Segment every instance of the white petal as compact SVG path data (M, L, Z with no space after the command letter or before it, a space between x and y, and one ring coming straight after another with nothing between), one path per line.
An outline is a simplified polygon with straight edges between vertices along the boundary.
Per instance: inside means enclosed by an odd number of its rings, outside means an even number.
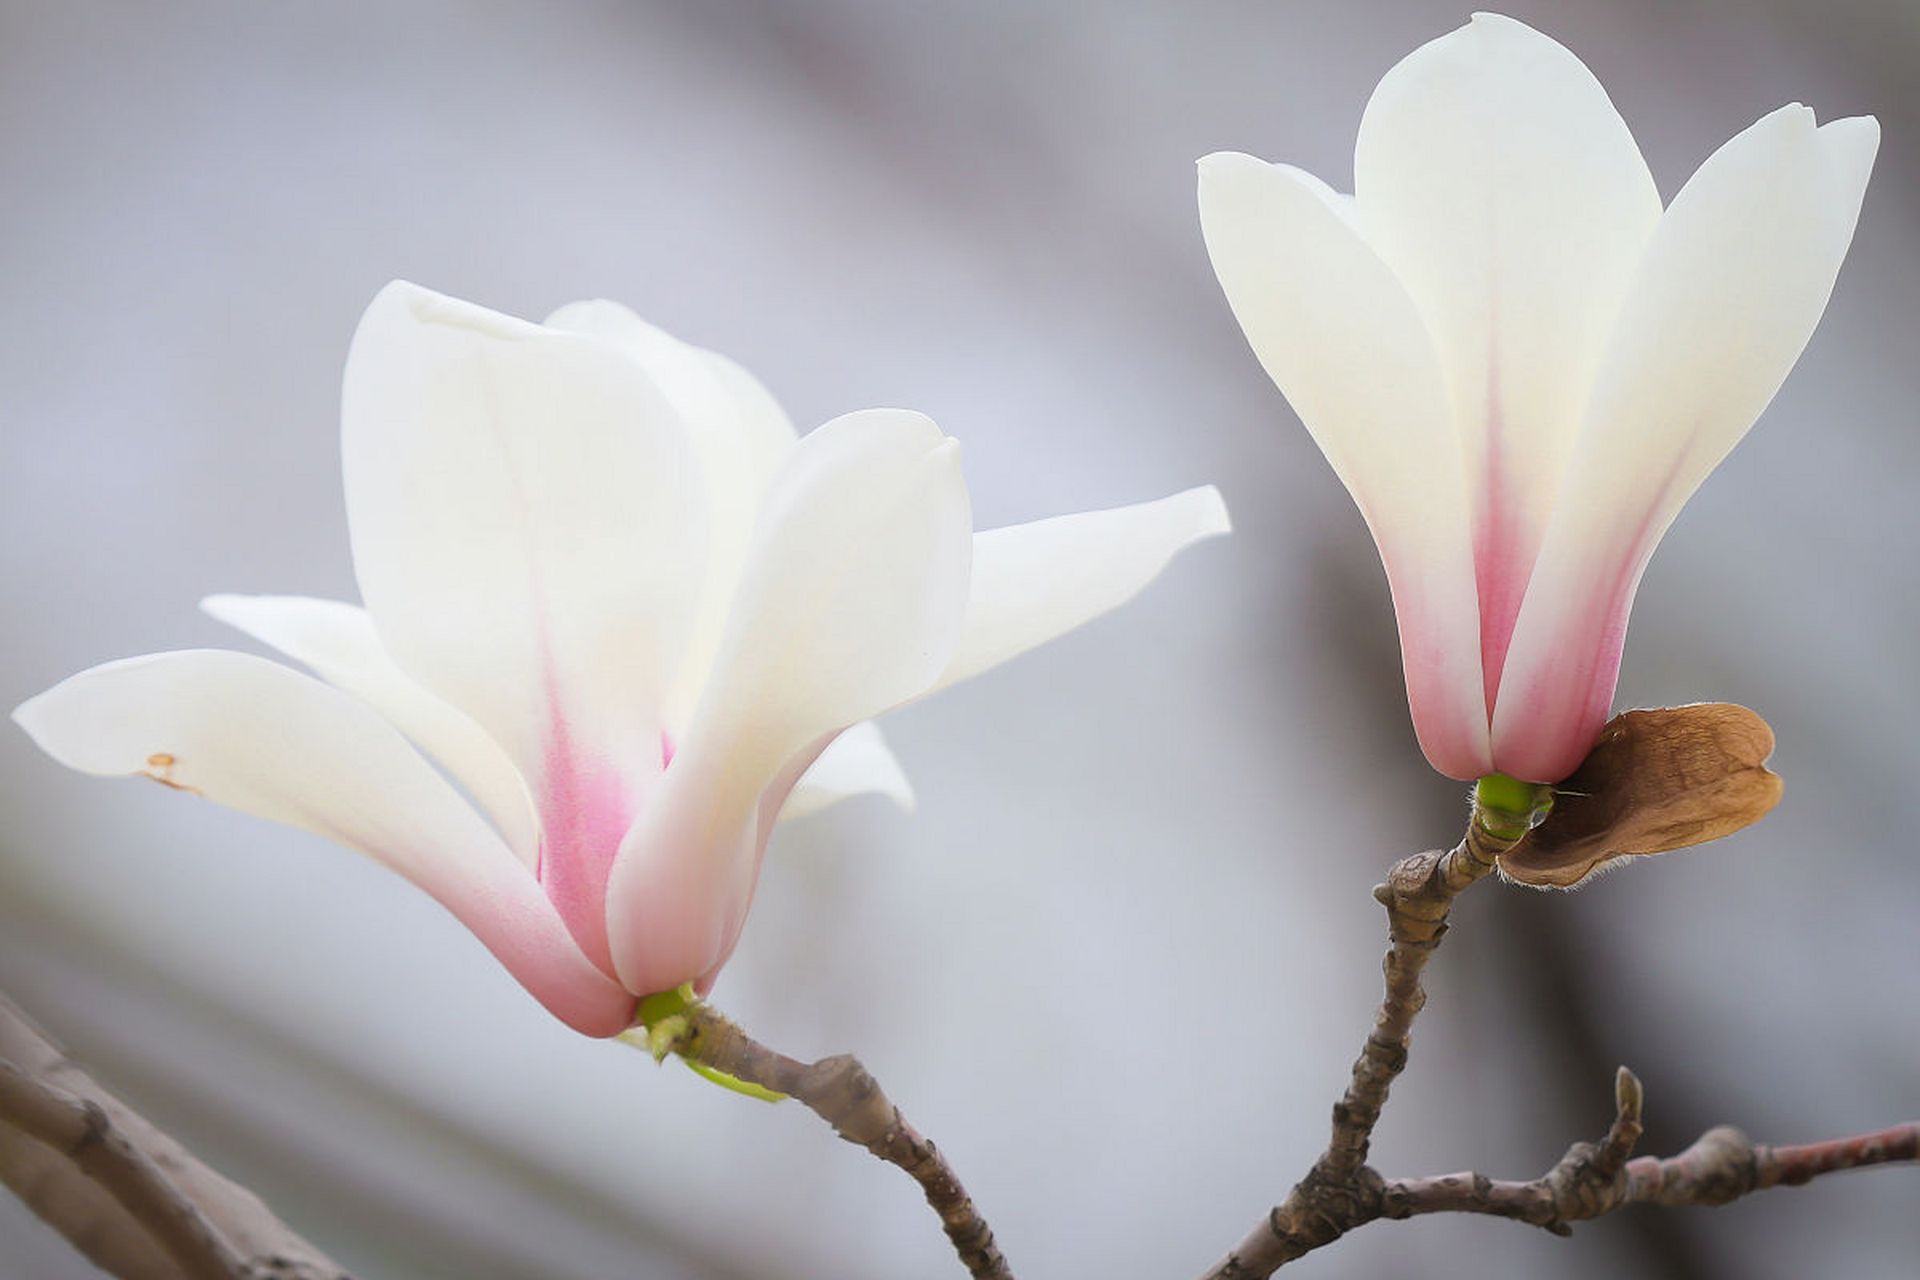
M964 611L972 542L969 506L956 445L920 414L877 409L836 419L805 437L770 493L710 684L655 802L641 814L615 862L608 891L609 929L616 969L634 990L664 990L709 972L731 946L751 895L763 833L759 810L769 789L803 752L817 751L826 736L912 698L928 687L950 661Z
M752 374L726 356L685 342L650 324L620 303L597 299L568 304L554 311L545 322L551 328L592 336L619 347L639 362L696 431L740 439L752 461L746 469L757 475L762 492L783 465L799 437L784 409Z
M1222 152L1200 161L1200 214L1208 251L1232 308L1256 353L1353 496L1380 547L1398 618L1410 705L1422 748L1435 767L1456 778L1488 772L1488 712L1480 661L1478 607L1461 450L1430 339L1406 291L1351 224L1345 202L1322 183L1297 169Z
M384 719L346 694L263 658L223 651L197 650L150 655L106 664L74 676L15 709L14 718L44 750L65 765L94 775L142 775L237 810L313 831L377 859L431 894L472 930L528 990L563 1021L589 1035L613 1035L630 1022L631 997L587 961L528 872L482 819Z
M685 656L665 702L666 727L676 738L684 731L714 658L763 497L796 445L797 434L782 407L755 377L729 358L678 340L615 302L596 300L562 306L546 320L550 327L593 336L614 345L636 360L684 418L706 474L709 536L705 580Z
M806 437L767 498L714 676L688 736L688 752L699 742L728 742L727 758L753 782L750 792L819 735L871 717L924 691L948 664L959 634L972 551L971 516L957 445L921 414L892 410L871 410L839 417Z
M911 812L916 804L910 781L876 725L864 721L841 732L801 776L779 814L780 821L810 815L844 799L863 794L878 794L891 800L903 811Z
M603 341L532 325L398 282L376 297L356 335L347 366L343 418L347 502L357 576L383 645L406 673L474 718L504 747L539 796L561 772L619 774L636 788L659 770L663 702L693 630L709 552L702 463L677 410L638 363Z
M303 597L215 595L200 602L205 612L305 665L324 680L375 709L454 777L493 821L509 845L529 868L537 867L540 832L533 805L524 780L499 745L469 717L409 678L387 655L366 612L351 604Z
M1387 74L1368 103L1355 152L1355 197L1362 232L1408 290L1433 336L1462 434L1474 507L1483 657L1491 701L1512 627L1605 343L1645 245L1662 212L1657 190L1630 132L1590 71L1560 44L1511 18L1479 13L1469 24L1418 49Z
M1197 541L1230 531L1229 516L1217 490L1208 485L1142 504L1057 517L976 534L969 601L958 648L935 690L972 676L1065 633L1129 601L1159 574L1176 554Z
M1496 756L1503 771L1554 781L1579 762L1607 716L1633 593L1653 548L1687 499L1764 410L1803 349L1824 309L1851 238L1878 141L1878 125L1870 118L1843 119L1816 130L1811 111L1795 105L1771 114L1728 142L1703 164L1663 218L1621 317L1519 623L1494 713Z

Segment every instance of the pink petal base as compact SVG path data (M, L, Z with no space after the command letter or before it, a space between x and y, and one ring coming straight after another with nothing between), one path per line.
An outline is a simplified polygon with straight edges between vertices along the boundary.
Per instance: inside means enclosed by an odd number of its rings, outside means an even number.
M1436 771L1465 782L1492 771L1485 712L1478 696L1460 697L1462 675L1471 678L1476 672L1463 666L1449 639L1449 631L1432 620L1433 605L1416 576L1397 574L1390 565L1388 575L1401 641L1403 668L1410 710L1421 750Z
M579 1033L595 1037L615 1036L633 1024L634 996L587 959L534 880L517 864L489 880L447 877L418 883L467 926L518 982L557 1018Z
M1679 469L1677 461L1653 490L1644 508L1620 524L1618 535L1608 539L1593 571L1580 575L1598 588L1580 595L1577 606L1556 620L1547 650L1552 660L1508 671L1494 715L1494 757L1498 770L1524 781L1556 783L1578 769L1610 716L1633 601L1651 555L1674 516L1666 499Z
M799 778L835 736L835 730L797 754L758 794L731 801L722 799L728 788L723 767L682 755L637 823L613 872L609 893L610 937L622 984L641 994L668 991L690 981L705 995L734 951L753 900L768 840L782 807Z

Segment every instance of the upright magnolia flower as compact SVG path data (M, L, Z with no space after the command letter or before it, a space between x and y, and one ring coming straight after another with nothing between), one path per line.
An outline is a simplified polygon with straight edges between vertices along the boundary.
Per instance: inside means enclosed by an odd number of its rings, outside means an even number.
M1821 126L1798 104L1771 113L1714 152L1666 209L1629 131L1586 66L1560 45L1512 19L1484 14L1405 58L1379 84L1360 122L1350 197L1298 169L1225 152L1200 161L1200 214L1211 261L1251 345L1354 497L1382 553L1398 618L1410 705L1422 750L1440 772L1466 780L1498 771L1532 782L1556 782L1577 767L1609 714L1631 602L1650 554L1684 503L1771 400L1817 324L1850 241L1879 136L1872 117Z
M381 861L441 901L556 1016L587 1035L615 1035L631 1023L636 997L712 981L736 945L774 822L862 790L910 796L870 717L986 669L1125 602L1187 544L1228 528L1214 489L974 535L956 444L920 414L881 409L839 417L801 439L758 381L726 358L678 342L610 302L575 303L536 326L398 282L375 298L351 347L344 388L344 471L353 556L365 606L291 597L211 597L206 610L314 670L319 679L241 652L198 650L137 657L86 670L17 708L14 718L58 761L92 774L142 775L240 810L318 832Z

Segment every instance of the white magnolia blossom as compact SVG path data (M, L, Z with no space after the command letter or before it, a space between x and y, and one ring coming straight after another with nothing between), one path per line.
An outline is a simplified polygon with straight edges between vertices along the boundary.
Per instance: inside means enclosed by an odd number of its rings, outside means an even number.
M1379 546L1394 597L1413 723L1430 762L1463 780L1498 771L1537 783L1561 780L1587 753L1610 710L1631 602L1650 554L1689 496L1753 423L1784 380L1822 314L1855 225L1880 133L1869 116L1816 126L1812 111L1794 104L1767 115L1712 154L1666 209L1631 134L1589 69L1558 43L1509 18L1486 14L1409 54L1378 85L1359 125L1352 197L1295 168L1229 152L1201 160L1199 202L1207 250L1253 348L1354 497Z
M1229 527L1218 492L1202 487L1149 503L974 534L957 445L922 415L891 409L847 414L799 439L774 399L736 363L677 341L610 302L571 304L537 326L398 282L373 301L352 344L343 391L344 474L354 563L365 606L293 597L213 596L206 610L311 669L319 679L260 657L214 649L162 653L96 666L20 706L14 717L55 759L91 774L146 776L237 809L317 832L380 860L446 905L556 1016L588 1035L614 1035L630 1024L636 996L712 980L735 947L775 820L866 790L910 801L906 780L869 718L990 667L1124 603L1186 546Z

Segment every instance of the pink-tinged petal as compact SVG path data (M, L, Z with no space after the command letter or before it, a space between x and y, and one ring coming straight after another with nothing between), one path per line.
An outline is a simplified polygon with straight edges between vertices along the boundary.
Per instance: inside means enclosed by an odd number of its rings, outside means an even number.
M665 698L664 722L674 733L684 729L708 675L750 542L759 505L797 443L797 434L783 409L755 377L729 358L678 340L614 302L595 300L566 305L547 318L550 327L594 337L613 345L638 363L682 416L705 475L708 537L707 567L684 658Z
M970 512L956 446L923 416L877 409L836 419L804 438L768 496L711 679L655 799L641 812L614 865L608 894L608 925L616 971L633 991L664 990L712 973L737 935L757 871L765 832L798 772L793 762L820 750L833 733L916 696L931 684L951 659L965 605L972 542Z
M769 782L748 815L717 837L709 819L716 811L715 794L691 779L650 816L647 833L635 837L656 847L707 848L708 859L681 858L657 867L658 876L648 888L653 902L680 901L690 909L659 917L652 937L628 979L638 990L663 991L690 980L698 994L706 997L737 946L753 902L769 839L801 777L817 763L832 734L802 749ZM696 970L674 956L707 956L704 966ZM677 972L688 975L670 983L666 975Z
M537 795L550 789L559 733L572 772L623 776L636 805L656 775L663 704L694 625L709 553L704 466L681 416L640 363L605 341L533 325L398 282L382 291L366 313L349 354L343 400L343 443L348 511L357 575L382 644L404 671L480 723L507 752ZM544 862L572 856L570 849L548 849Z
M1239 154L1219 153L1200 163L1200 215L1208 251L1230 304L1256 354L1353 496L1381 551L1398 620L1410 707L1421 747L1436 770L1460 779L1489 772L1488 708L1482 671L1474 557L1467 514L1467 482L1460 445L1431 339L1407 292L1353 225L1349 203L1309 174Z
M1406 287L1434 339L1465 448L1472 504L1485 695L1491 705L1521 601L1548 522L1555 483L1566 467L1596 369L1641 254L1661 215L1660 197L1634 140L1600 84L1576 56L1551 39L1508 17L1477 13L1470 23L1414 51L1385 76L1366 108L1355 151L1356 215L1364 235Z
M634 774L644 766L649 774L665 769L668 753L663 745L658 761L648 767L630 759L615 762L583 748L561 706L554 675L549 670L546 702L555 709L546 739L546 754L538 803L543 842L536 870L539 882L587 956L608 975L614 974L606 927L606 891L611 865L638 809Z
M102 776L139 775L240 811L315 832L376 859L430 894L458 918L543 1005L574 1029L593 1036L615 1035L631 1022L632 996L587 960L532 877L490 827L383 717L343 692L263 658L223 651L197 650L157 654L105 664L72 677L14 710L14 718L44 750L68 767Z
M863 794L883 795L904 811L912 812L916 800L910 783L878 727L870 722L861 722L836 735L800 777L777 815L779 821L810 815L844 799Z
M454 777L495 824L505 840L530 870L538 866L540 830L526 783L504 751L472 719L405 675L386 653L365 610L346 603L301 597L218 595L202 600L202 610L312 669L322 679L374 708Z
M1687 499L1760 415L1794 364L1823 312L1851 238L1878 141L1878 126L1870 117L1843 120L1816 129L1811 111L1795 105L1769 115L1718 149L1679 194L1651 242L1609 351L1519 619L1493 715L1496 767L1524 779L1555 782L1578 766L1608 716L1634 591L1654 548Z
M955 656L930 693L948 687L1062 635L1126 603L1153 581L1178 553L1195 542L1230 531L1230 519L1217 489L1207 485L1147 503L1062 516L975 534L972 572L966 617Z
M624 818L638 811L661 774L658 742L675 679L697 631L715 543L709 507L708 464L691 426L645 364L604 338L534 325L398 282L370 305L349 354L343 399L343 447L348 511L357 575L382 645L407 674L476 720L507 752L531 788L544 831L539 872L588 955L609 966L601 894Z

